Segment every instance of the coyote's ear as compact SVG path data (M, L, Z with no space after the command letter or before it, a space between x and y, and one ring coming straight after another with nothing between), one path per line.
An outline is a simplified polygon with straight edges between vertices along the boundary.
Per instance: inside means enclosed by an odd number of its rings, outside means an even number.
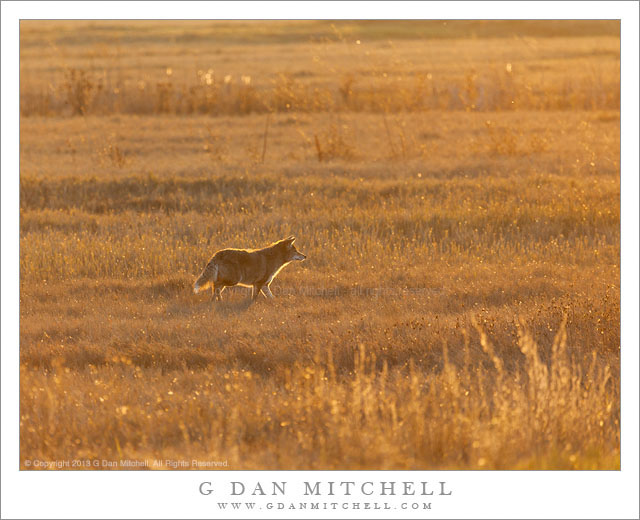
M293 236L291 236L283 241L291 244L297 239Z

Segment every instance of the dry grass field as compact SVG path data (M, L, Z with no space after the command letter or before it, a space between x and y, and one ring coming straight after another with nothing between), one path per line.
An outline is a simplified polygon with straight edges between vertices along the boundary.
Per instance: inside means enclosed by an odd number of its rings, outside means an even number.
M615 22L115 22L21 22L20 228L20 461L125 460L175 459L226 462L225 469L620 469L620 302L619 25ZM222 247L260 247L291 234L308 260L288 266L271 285L276 299L246 306L246 289L229 289L219 305L190 287L211 254Z

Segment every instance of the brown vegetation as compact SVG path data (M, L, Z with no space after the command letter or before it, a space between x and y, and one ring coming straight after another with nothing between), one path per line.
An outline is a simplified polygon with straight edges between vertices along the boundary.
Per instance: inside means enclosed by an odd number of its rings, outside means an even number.
M620 318L619 38L611 23L509 25L477 26L477 39L461 39L460 26L448 32L431 25L405 27L407 39L393 38L395 25L268 23L260 41L242 44L241 34L255 34L255 27L221 25L143 23L127 31L114 22L90 28L78 22L22 22L21 44L20 303L21 459L167 459L228 460L229 469L611 469L619 468L620 416L619 372ZM293 234L308 260L285 268L271 287L277 299L244 306L245 290L231 289L220 306L191 293L191 284L212 252L223 247L257 247Z

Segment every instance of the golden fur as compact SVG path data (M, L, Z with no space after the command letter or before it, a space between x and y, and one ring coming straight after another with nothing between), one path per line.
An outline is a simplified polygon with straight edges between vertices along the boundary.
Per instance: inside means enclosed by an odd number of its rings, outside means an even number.
M298 251L293 244L296 238L292 236L260 249L235 249L231 248L220 250L214 254L194 284L194 293L212 287L212 298L219 301L224 288L238 285L253 287L253 300L257 298L261 291L268 297L273 298L269 285L282 268L290 262L296 260L303 260L307 257Z

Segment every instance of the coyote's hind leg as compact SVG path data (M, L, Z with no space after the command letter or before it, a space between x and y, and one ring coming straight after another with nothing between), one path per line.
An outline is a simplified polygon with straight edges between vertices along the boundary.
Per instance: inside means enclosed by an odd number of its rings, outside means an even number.
M256 301L262 290L264 286L265 287L263 283L258 283L253 286L252 291L252 301Z
M224 286L220 285L216 285L212 284L212 297L211 301L221 301L221 294L224 288Z

